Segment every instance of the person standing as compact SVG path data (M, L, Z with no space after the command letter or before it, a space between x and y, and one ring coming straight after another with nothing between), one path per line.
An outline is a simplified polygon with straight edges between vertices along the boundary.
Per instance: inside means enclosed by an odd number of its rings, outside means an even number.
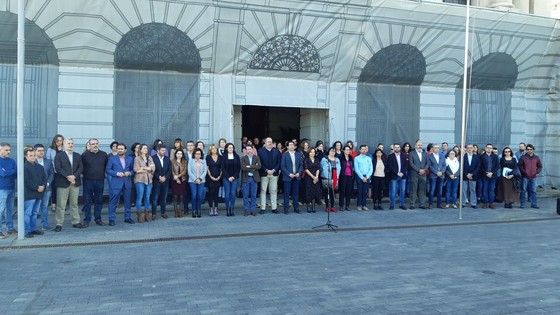
M521 174L519 170L518 163L516 159L513 155L512 149L506 146L503 150L501 159L500 160L500 167L502 170L502 175L499 181L499 187L498 191L502 200L504 201L504 207L512 209L512 203L519 201L520 193L516 190L516 186L520 188L522 185L514 185L517 180L521 181Z
M112 177L110 185L111 197L109 203L108 217L110 226L114 226L116 219L116 208L121 195L123 195L124 203L124 222L131 224L136 223L131 217L131 193L132 185L133 165L134 161L131 157L126 155L127 146L123 143L119 143L117 147L117 155L109 158L106 168L106 173Z
M99 143L98 139L93 138L88 141L90 150L82 154L81 158L84 169L82 174L83 178L83 182L84 212L85 216L83 224L87 227L91 221L91 206L94 205L94 219L96 224L101 226L105 225L101 218L101 213L103 206L103 196L105 176L105 170L107 163L107 153L99 149Z
M498 156L493 153L493 144L486 144L485 151L480 157L481 173L482 195L483 200L483 204L482 208L484 209L488 207L494 209L495 190L498 172L500 166Z
M445 158L440 153L440 148L438 143L432 145L432 153L428 156L429 164L429 176L430 184L428 206L429 210L433 207L433 203L434 195L436 195L436 204L438 208L445 208L442 202L442 195L446 169Z
M447 178L446 189L446 204L445 208L449 208L450 206L453 208L457 208L457 191L459 186L460 170L460 163L456 155L455 151L452 150L447 153L448 156L445 161L446 165L446 174Z
M277 206L278 180L280 170L281 158L281 153L273 145L272 138L268 137L264 139L264 146L258 150L258 155L261 162L261 168L260 172L261 184L260 200L261 207L260 214L264 214L266 209L267 199L266 197L268 188L271 204L272 213L278 213Z
M153 182L153 174L155 170L155 164L152 157L148 155L148 148L147 144L140 144L139 154L134 161L134 181L136 188L136 200L135 204L137 212L137 219L139 223L149 222L150 220L149 210L151 206L151 201L150 201Z
M26 148L24 151L25 160L24 169L24 214L25 236L27 238L31 238L35 235L41 235L45 233L37 229L37 214L40 207L44 191L45 191L47 181L47 177L43 168L40 164L36 163L36 152L31 148Z
M407 172L408 174L407 165L407 161L405 155L401 153L400 144L395 142L393 145L393 153L388 155L387 161L387 165L389 181L390 185L389 190L390 202L389 209L392 210L394 209L397 193L399 197L399 207L404 210L406 209L404 203L406 184Z
M524 142L520 142L518 146L518 150L515 154L515 157L517 161L520 161L522 156L526 154L526 144Z
M350 153L351 153L351 149L348 145L343 148L343 155L339 156L339 161L341 166L341 170L339 176L339 183L338 187L339 191L339 203L340 211L351 211L350 207L350 203L353 192L354 176L354 160Z
M281 170L283 175L284 191L284 214L288 214L290 203L289 203L291 195L295 214L296 213L300 213L299 206L299 188L301 180L301 175L303 171L303 164L301 154L295 151L296 146L293 141L288 141L288 151L282 156L281 163Z
M180 148L175 147L175 150L171 156L172 170L171 188L173 197L172 201L174 210L174 217L179 218L183 216L184 196L186 191L187 181L187 161L184 155L184 151Z
M526 148L527 154L522 155L518 165L522 176L522 188L520 196L520 207L524 208L527 198L531 204L531 208L539 209L536 191L537 186L536 183L536 179L538 175L542 170L542 164L540 158L534 153L535 149L532 144L527 144Z
M384 189L386 179L387 165L386 158L381 148L377 148L374 153L373 167L372 182L373 192L372 197L373 201L373 205L374 210L384 210L382 206L383 191Z
M235 216L234 209L236 197L237 185L239 179L241 167L239 155L235 151L235 146L231 143L227 143L225 146L225 152L222 161L221 169L222 171L222 179L224 188L225 198L225 203L227 214L227 216Z
M157 149L157 153L152 157L155 167L153 178L154 178L152 196L152 220L157 220L157 206L159 205L162 218L166 219L169 217L166 213L166 205L168 190L172 172L171 167L171 162L167 154L167 150L165 145L161 144Z
M15 197L15 183L17 176L17 164L15 160L9 157L11 152L11 145L7 143L0 143L0 225L2 220L2 214L4 214L8 235L16 234L18 230L14 229L12 212L14 207ZM5 238L5 236L0 228L0 238Z
M366 211L369 210L366 205L367 199L368 190L371 177L373 173L373 163L371 158L367 154L368 150L366 145L360 145L360 154L354 158L354 163L358 191L357 192L357 210L362 210Z
M57 154L64 150L63 141L64 143L64 138L61 134L57 134L52 138L51 144L47 150L46 154L46 158L50 160L53 164L54 169L54 160ZM52 209L54 210L56 209L57 191L56 185L56 181L53 180L51 189ZM56 169L55 172L56 174Z
M428 157L427 153L423 150L422 146L423 144L421 140L417 140L415 144L415 150L410 152L409 157L410 171L411 193L410 209L414 209L415 204L419 199L419 205L418 203L420 209L425 209L426 199L426 192L427 172L429 165Z
M188 140L186 144L185 160L187 161L187 166L193 159L193 153L195 148L195 144L193 140ZM184 215L187 215L189 211L189 202L192 206L192 195L190 190L190 186L187 182L186 189L186 191L184 197L184 206L183 204L184 211Z
M208 153L206 158L207 172L206 186L208 191L209 216L218 216L218 194L220 189L222 185L222 172L221 167L222 161L222 157L219 153L218 148L212 143L209 147Z
M340 159L336 157L336 152L335 148L331 148L327 151L327 155L320 161L321 168L320 179L321 177L322 186L324 190L325 202L326 207L325 208L325 212L336 212L334 205L335 200L334 191L338 188L339 176L341 169Z
M193 159L188 163L188 180L191 192L192 204L192 218L201 218L201 207L205 192L205 180L207 172L207 166L204 157L203 150L198 147L194 149L193 155Z
M39 211L41 218L41 224L43 230L50 230L52 229L49 225L48 215L49 211L48 207L51 196L52 188L51 190L52 185L51 185L54 180L54 166L53 162L45 157L45 147L41 144L36 144L34 148L36 155L36 163L40 164L43 168L47 179L45 190L44 190Z
M256 216L256 203L258 183L260 182L260 176L259 171L261 168L261 163L258 155L254 154L255 148L250 144L246 144L246 150L247 154L241 158L241 178L243 194L243 202L245 211L244 216L253 215L251 216Z
M64 219L66 204L70 203L70 208L72 220L72 227L77 228L82 228L86 227L80 221L80 216L78 206L79 187L81 184L81 177L83 170L83 166L80 154L74 152L74 141L71 137L64 140L64 151L57 154L55 158L55 181L57 189L56 216L56 223L55 232L61 232Z
M466 154L464 154L463 162L463 172L462 176L463 184L463 199L463 208L469 203L469 196L472 209L477 207L477 182L480 169L479 156L474 153L474 147L472 144L468 144L466 150Z
M317 152L315 148L311 148L308 152L308 156L304 162L304 171L306 175L303 180L306 187L305 192L306 192L305 201L307 205L307 213L315 213L315 204L320 204L321 200L322 193L320 176L321 166L321 161L316 156L316 152Z

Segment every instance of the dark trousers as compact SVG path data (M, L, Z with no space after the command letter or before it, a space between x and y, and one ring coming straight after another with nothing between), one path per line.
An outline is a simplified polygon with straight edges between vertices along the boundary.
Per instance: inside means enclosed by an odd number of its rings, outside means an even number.
M339 177L339 179L338 188L340 196L339 197L339 206L342 207L344 206L349 207L350 205L350 201L352 196L353 188L353 177L351 176L345 176L343 175Z
M160 208L161 214L164 214L166 211L166 203L169 186L170 185L167 182L163 183L153 184L152 195L152 213L153 215L157 214L157 207L159 204Z
M208 202L210 207L217 207L218 205L218 194L220 187L208 187L208 191L207 196Z
M83 183L84 211L85 215L84 222L91 222L91 210L92 204L94 207L94 220L101 220L101 213L103 206L104 179L95 180L87 179L83 179Z
M284 181L284 208L286 211L289 207L289 203L290 195L292 196L292 200L293 204L295 210L299 210L299 191L300 181L301 180L293 179L289 181Z
M373 194L372 199L375 205L376 204L380 204L382 201L383 194L383 190L385 183L385 177L379 177L373 176L372 178Z

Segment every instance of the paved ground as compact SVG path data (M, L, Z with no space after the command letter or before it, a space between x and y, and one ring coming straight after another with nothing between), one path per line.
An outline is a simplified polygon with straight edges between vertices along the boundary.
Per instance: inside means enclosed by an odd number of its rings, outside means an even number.
M47 232L44 236L18 241L15 236L0 241L0 263L1 269L0 306L3 314L408 314L560 314L560 273L556 272L560 258L560 245L557 232L560 218L556 213L556 199L541 199L541 209L464 209L461 221L456 210L355 211L332 214L332 221L340 227L338 233L310 229L326 222L326 213L275 215L269 213L255 217L227 216L160 220L147 224L126 225L120 216L115 227L92 226L86 229L72 229L68 222L61 233Z

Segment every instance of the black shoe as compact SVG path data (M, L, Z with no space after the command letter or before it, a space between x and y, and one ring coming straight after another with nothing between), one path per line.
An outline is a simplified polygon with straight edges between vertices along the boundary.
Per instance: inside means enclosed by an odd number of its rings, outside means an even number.
M299 214L300 212L300 210L298 209L294 209L294 212Z
M26 233L24 234L25 238L33 238L34 236L34 234L30 233Z
M95 220L95 223L100 226L105 226L105 223L101 220Z
M90 221L84 221L82 225L86 228L89 227L90 223Z
M403 210L406 210L406 208L407 207L403 206L398 207Z
M108 225L111 226L115 226L116 225L115 221L109 221Z
M197 211L197 218L201 218L201 212L199 211Z
M271 212L275 214L279 214L279 211L277 210L272 210Z
M265 210L260 210L260 212L259 212L261 215L265 214Z
M475 205L470 206L474 209L476 209L478 207Z
M161 216L163 219L167 219L168 217L169 216L165 213L161 214Z
M531 205L531 208L535 209L539 209L541 208L537 205Z
M124 220L125 223L133 224L136 222L130 218Z
M77 224L73 224L72 227L75 228L85 228L85 226L83 224L79 223Z
M390 206L389 209L390 210L394 210L394 206Z
M54 230L56 232L60 232L62 229L63 228L59 225L57 225Z
M288 215L289 212L288 209L285 209L284 212L285 215Z
M378 207L378 210L384 210L384 208L380 205L378 205L377 209Z
M39 230L35 230L35 231L30 232L30 234L39 235L43 235L44 233L44 232Z
M427 208L425 206L421 206L418 208L423 209L425 210Z
M414 210L415 208L412 204L409 208L409 209Z

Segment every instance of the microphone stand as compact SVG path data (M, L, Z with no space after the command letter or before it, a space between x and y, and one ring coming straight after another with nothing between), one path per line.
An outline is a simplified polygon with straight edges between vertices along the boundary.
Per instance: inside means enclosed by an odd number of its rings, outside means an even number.
M327 205L330 203L332 206L334 203L334 199L331 203L330 196L330 189L332 189L333 191L333 195L334 197L334 188L331 181L332 179L332 175L331 164L330 160L326 157L324 158L327 159L328 163L327 184ZM335 234L338 227L337 225L331 224L330 217L330 208L328 212L327 210L327 221L325 224L314 227L311 229L316 229L324 227L329 228L335 232Z

